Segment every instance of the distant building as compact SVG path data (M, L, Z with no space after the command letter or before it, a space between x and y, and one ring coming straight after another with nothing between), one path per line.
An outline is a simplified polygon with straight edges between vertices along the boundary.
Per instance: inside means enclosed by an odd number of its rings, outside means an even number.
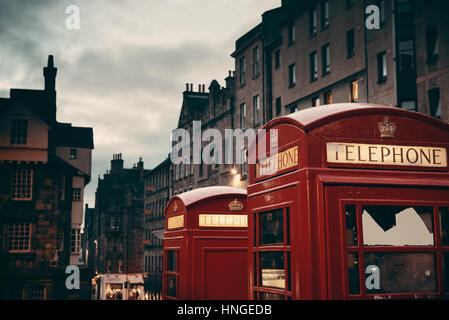
M93 128L75 127L68 123L61 123L56 120L56 100L55 81L57 70L54 66L53 56L49 56L48 65L44 68L45 90L11 89L10 98L0 98L0 299L64 299L71 298L73 293L65 288L65 268L71 264L78 264L81 246L80 229L83 219L83 207L84 189L91 179L91 154L93 147ZM83 276L90 278L88 270L82 270Z
M93 280L94 287L93 299L143 299L143 247L144 225L144 176L148 171L144 169L142 159L130 169L124 168L121 154L115 154L111 163L111 170L104 174L103 179L99 177L95 200L95 211L88 213L85 225L88 235L88 241L87 245L88 251L87 259L89 266L95 270L96 274Z
M162 291L162 268L163 254L162 250L163 244L163 236L165 221L164 208L170 197L170 160L167 159L153 169L144 177L145 183L145 217L144 258L144 272L146 283L146 290L151 299L155 295L161 295Z

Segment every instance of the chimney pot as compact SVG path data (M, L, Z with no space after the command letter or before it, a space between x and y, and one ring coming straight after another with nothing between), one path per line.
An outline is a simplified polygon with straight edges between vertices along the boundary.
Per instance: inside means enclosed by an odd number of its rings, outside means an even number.
M189 91L189 85L190 84L186 83L186 91Z

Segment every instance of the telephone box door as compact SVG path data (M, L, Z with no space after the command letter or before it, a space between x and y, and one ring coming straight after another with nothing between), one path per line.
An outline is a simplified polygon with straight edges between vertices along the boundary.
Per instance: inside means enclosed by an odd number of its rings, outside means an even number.
M449 190L444 188L326 186L325 191L325 206L328 298L333 299L357 299L374 298L381 299L447 296L449 292Z

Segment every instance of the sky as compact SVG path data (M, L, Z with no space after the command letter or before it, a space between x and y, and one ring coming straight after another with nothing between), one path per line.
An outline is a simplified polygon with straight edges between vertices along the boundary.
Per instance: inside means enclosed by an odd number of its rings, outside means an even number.
M94 136L94 148L92 156L92 180L86 188L84 201L94 208L98 177L110 169L110 161L114 153L121 153L126 167L132 167L142 156L146 169L151 169L166 158L170 150L170 133L177 125L185 83L194 83L194 90L198 90L198 84L206 84L206 89L214 78L223 86L229 70L235 70L234 61L230 55L234 49L236 40L260 22L263 12L280 6L280 0L72 0L0 0L0 97L9 97L9 88L44 89L43 69L49 54L54 56L55 65L58 69L56 81L57 99L57 120L77 126L93 127ZM66 19L73 17L73 11L65 12L70 4L79 7L80 29L67 29Z

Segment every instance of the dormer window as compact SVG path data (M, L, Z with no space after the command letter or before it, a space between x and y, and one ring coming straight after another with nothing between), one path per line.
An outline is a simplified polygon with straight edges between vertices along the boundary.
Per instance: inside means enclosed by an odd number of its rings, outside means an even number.
M69 159L77 159L77 149L70 149L70 152Z
M27 143L28 124L28 120L24 119L12 119L11 125L10 144L15 145L26 145Z

